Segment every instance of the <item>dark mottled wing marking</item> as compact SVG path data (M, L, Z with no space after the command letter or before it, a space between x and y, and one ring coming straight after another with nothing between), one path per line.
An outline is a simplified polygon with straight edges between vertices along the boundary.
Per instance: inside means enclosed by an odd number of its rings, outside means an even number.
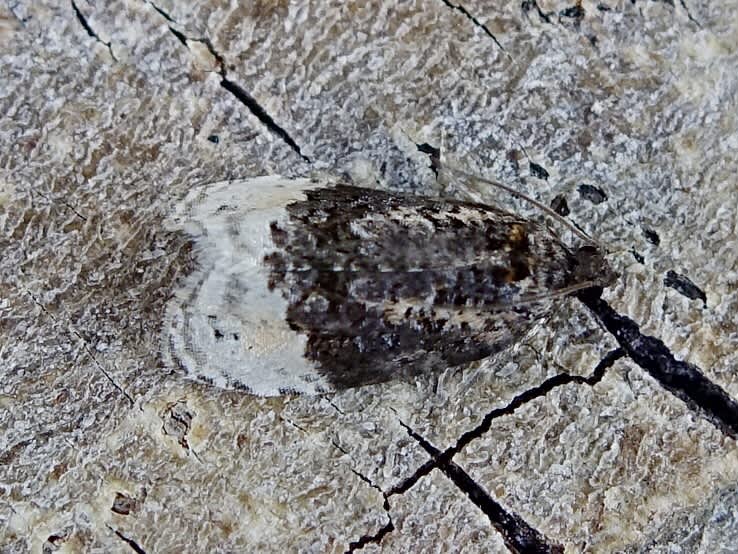
M546 302L520 303L521 297L540 296L577 284L577 257L546 227L493 207L472 203L394 194L344 185L307 190L307 199L287 205L288 219L270 224L271 240L278 247L263 258L269 270L269 287L280 291L288 303L287 320L290 328L308 336L305 354L335 388L344 388L442 370L488 356L516 342L550 307Z

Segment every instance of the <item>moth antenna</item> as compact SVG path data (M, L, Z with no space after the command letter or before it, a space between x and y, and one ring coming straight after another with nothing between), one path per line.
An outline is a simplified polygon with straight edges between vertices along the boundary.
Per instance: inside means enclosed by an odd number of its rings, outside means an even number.
M580 283L552 291L551 293L536 295L530 295L522 297L521 300L524 303L531 303L543 299L556 298L569 295L574 292L585 289L597 286L597 283L593 281L585 281Z
M557 221L565 226L577 236L589 244L594 245L601 249L601 246L592 238L583 231L548 207L534 199L518 191L513 188L493 180L469 173L451 165L445 165L442 163L440 171L448 170L470 179L475 179L507 192L512 195L534 206ZM442 157L442 162L446 158Z
M559 289L548 293L535 295L527 295L516 298L513 302L497 303L486 306L485 309L509 309L512 305L517 306L534 303L540 301L569 295L574 292L585 289L597 286L597 283L590 281L584 281L584 282ZM438 305L435 307L442 307L450 309L457 309L461 306L451 305Z

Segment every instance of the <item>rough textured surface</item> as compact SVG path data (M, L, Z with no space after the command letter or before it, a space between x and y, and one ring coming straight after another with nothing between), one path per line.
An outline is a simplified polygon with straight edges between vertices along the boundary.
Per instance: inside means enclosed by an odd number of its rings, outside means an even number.
M18 2L0 7L0 138L0 429L0 549L9 552L97 551L130 552L285 550L341 552L360 549L498 551L505 548L488 512L491 498L566 552L713 552L736 542L736 442L667 391L631 360L615 360L599 382L564 379L561 385L535 388L560 373L587 376L616 342L576 300L535 330L519 347L473 367L413 385L396 383L351 390L331 397L259 399L185 382L161 369L157 337L164 304L189 261L187 238L164 230L161 217L196 183L277 173L293 177L324 169L389 189L438 194L462 193L436 183L429 158L417 145L442 146L466 167L515 186L546 203L563 194L572 220L606 244L622 278L604 294L608 302L736 398L738 394L738 240L736 236L738 5L734 2L504 2L427 0L414 2L152 2ZM434 468L421 438L443 451L490 415L490 425L452 458L463 475ZM480 185L474 198L513 209L520 204ZM581 184L598 188L606 199L596 204L579 192Z

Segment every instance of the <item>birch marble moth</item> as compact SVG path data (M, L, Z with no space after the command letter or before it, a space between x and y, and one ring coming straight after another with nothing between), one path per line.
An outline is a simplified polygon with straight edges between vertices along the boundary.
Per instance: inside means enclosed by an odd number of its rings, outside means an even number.
M588 242L578 248L567 247L548 226L481 203L398 194L358 187L339 177L287 179L275 175L212 184L191 192L170 216L169 225L186 233L193 243L194 270L183 279L168 305L162 329L163 361L196 380L261 396L301 393L320 393L397 379L410 379L479 360L514 344L567 293L593 286L607 286L614 277L600 250Z

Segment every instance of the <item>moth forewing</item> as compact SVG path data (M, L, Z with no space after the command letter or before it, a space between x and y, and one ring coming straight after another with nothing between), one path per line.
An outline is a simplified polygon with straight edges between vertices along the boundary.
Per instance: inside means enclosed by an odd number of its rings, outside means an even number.
M480 197L480 185L487 189L497 189L517 198L530 205L561 227L568 229L580 242L580 246L574 250L576 256L578 260L578 285L572 285L569 290L561 291L567 294L589 287L606 287L613 283L617 276L606 259L606 250L601 244L573 223L544 204L528 196L512 187L491 179L472 174L458 167L444 157L439 167L439 179L447 183L453 182L456 190L473 197ZM549 229L551 235L558 236L556 231Z
M169 304L162 339L165 361L181 367L187 376L222 387L242 389L255 394L317 393L433 373L489 356L515 343L549 310L551 300L596 281L592 265L598 264L597 251L573 252L546 226L482 203L397 194L357 187L339 178L293 179L270 176L211 185L187 198L174 219L194 242L195 268Z

